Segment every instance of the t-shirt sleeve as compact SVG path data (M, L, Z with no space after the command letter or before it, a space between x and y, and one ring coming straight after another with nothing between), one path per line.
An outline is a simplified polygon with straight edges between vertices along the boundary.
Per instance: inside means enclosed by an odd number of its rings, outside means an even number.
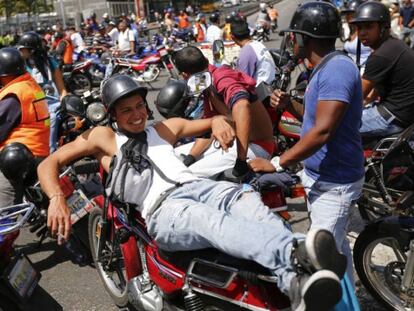
M386 78L389 72L392 68L394 64L390 59L381 56L375 55L370 55L368 59L367 60L363 77L365 79L376 83L384 81Z
M16 97L12 96L7 96L6 98L0 101L0 143L4 141L10 134L13 129L19 125L21 118L21 108L20 103Z
M350 60L344 59L333 59L328 62L324 68L322 68L318 77L318 82L319 90L318 101L325 100L332 100L344 102L350 104L356 88L360 84L360 80L357 68Z
M252 47L250 46L246 46L248 47L243 48L239 56L237 69L247 74L252 77L254 77L254 75L256 67L257 60L257 56Z
M129 30L128 33L128 37L129 41L135 41L135 37L134 36L133 31Z

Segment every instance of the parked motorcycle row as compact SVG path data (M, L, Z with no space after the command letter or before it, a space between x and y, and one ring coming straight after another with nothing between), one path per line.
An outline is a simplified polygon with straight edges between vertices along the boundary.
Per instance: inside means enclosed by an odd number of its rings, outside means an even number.
M77 264L84 265L93 262L105 289L117 306L134 310L277 310L289 308L289 299L277 289L277 278L257 263L232 257L213 249L171 253L159 249L148 233L144 221L138 212L132 209L116 207L106 200L103 193L104 174L95 159L80 159L61 172L59 183L72 212L71 219L74 228L66 245ZM358 207L367 225L357 239L354 249L355 268L361 281L374 298L390 309L405 310L414 307L414 191L414 125L399 135L366 146L366 181ZM65 97L59 112L59 146L63 146L91 127L107 124L107 116L98 91L92 91L92 87L100 84L105 78L118 73L126 73L138 81L149 85L157 79L161 70L166 70L171 78L180 78L172 62L173 45L152 45L138 59L121 57L90 48L79 56L79 62L63 71L65 82L73 94ZM26 172L25 203L0 209L0 276L0 311L24 308L41 276L26 255L13 252L13 245L22 227L27 226L42 242L48 235L46 224L48 201L36 180L34 166ZM295 176L289 176L283 184L268 184L259 178L252 181L267 206L286 220L290 218L285 198L303 196L304 192ZM291 73L298 64L285 49L283 42L281 49L272 51L277 70L274 84L258 86L258 96L266 104L273 89L287 90L292 83ZM301 121L288 112L277 113L273 116L275 140L280 154L299 140ZM308 72L299 77L289 92L295 101L302 103ZM21 160L27 162L30 157Z

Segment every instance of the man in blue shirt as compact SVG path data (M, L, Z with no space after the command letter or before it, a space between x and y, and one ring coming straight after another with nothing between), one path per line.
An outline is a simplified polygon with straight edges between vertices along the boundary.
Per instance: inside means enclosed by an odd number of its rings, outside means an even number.
M360 195L364 179L364 159L359 130L362 112L362 98L361 79L357 68L351 59L340 52L335 52L335 42L340 33L340 18L334 6L325 2L309 2L298 7L292 19L290 27L287 31L292 34L295 55L301 59L306 58L315 68L305 94L305 109L303 117L303 126L300 141L280 157L276 157L271 160L255 159L249 162L254 171L282 171L293 164L304 160L304 170L301 176L307 195L311 221L311 228L323 228L332 232L338 246L348 258L348 274L352 279L352 254L346 237L350 208ZM277 109L292 108L289 96L277 89L272 95L271 105Z

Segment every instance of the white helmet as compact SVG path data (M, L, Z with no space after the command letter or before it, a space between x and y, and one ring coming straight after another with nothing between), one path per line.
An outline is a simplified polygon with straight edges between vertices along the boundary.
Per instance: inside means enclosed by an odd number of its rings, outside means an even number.
M266 3L262 2L259 4L259 7L261 11L265 11L266 9L266 5L267 7Z

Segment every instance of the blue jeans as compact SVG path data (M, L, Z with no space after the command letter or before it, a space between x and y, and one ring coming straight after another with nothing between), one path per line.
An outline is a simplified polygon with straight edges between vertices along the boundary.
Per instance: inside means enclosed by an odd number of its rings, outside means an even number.
M293 239L302 240L304 235L291 232L290 227L283 219L271 212L262 202L259 194L253 191L249 185L240 186L229 182L219 182L207 180L188 183L172 192L165 200L159 209L147 218L148 231L155 240L160 248L170 251L194 250L213 247L232 256L254 261L267 268L278 277L278 287L286 293L290 287L291 278L295 275L291 261L291 249Z
M47 96L46 98L48 103L48 109L50 117L50 137L49 141L50 153L54 152L57 148L58 132L58 125L59 123L57 119L56 109L60 106L60 102L58 99L51 97Z
M306 174L304 169L301 174L302 183L305 188L307 196L308 210L310 214L311 225L310 229L325 229L333 233L337 246L347 258L347 269L348 275L353 285L353 265L352 254L349 242L346 236L348 231L350 211L361 194L364 178L353 183L345 184L339 184L320 181L316 181Z
M361 118L362 123L360 128L360 132L363 137L383 137L397 133L402 132L404 129L392 123L392 120L386 121L379 113L376 105L368 105L363 109L362 116L362 120Z

